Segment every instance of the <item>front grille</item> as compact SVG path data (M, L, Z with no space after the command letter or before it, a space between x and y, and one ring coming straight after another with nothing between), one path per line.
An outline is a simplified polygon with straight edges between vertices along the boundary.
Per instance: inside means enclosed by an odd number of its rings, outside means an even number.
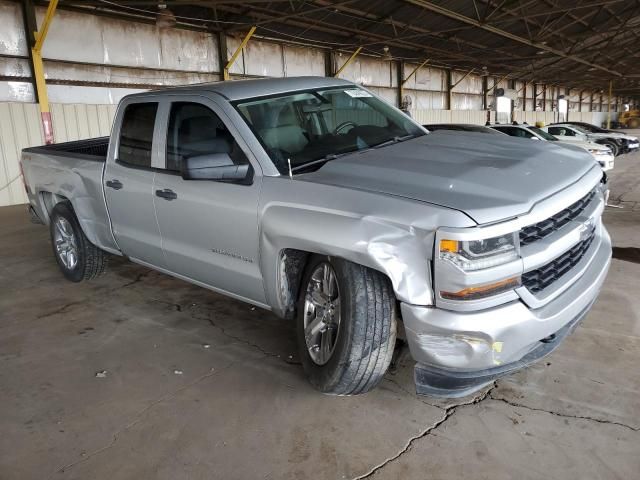
M594 189L582 198L570 206L545 220L521 229L519 235L521 247L527 245L544 238L562 227L572 220L579 216L596 194L596 190Z
M535 294L545 289L572 269L583 257L591 245L595 237L595 227L588 237L560 256L543 266L535 270L526 273L522 275L522 284L531 292Z

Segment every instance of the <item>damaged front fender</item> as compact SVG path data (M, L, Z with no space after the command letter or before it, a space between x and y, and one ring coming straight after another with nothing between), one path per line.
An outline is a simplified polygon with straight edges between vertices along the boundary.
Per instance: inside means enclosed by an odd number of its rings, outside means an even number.
M305 254L318 254L339 257L384 273L391 281L397 298L401 301L419 305L433 305L431 262L435 229L441 225L474 226L473 222L462 213L437 206L396 197L298 181L280 177L266 177L261 207L260 260L265 282L266 296L274 311L282 316L288 316L293 310L297 293L297 282L301 276ZM287 185L277 186L286 181Z

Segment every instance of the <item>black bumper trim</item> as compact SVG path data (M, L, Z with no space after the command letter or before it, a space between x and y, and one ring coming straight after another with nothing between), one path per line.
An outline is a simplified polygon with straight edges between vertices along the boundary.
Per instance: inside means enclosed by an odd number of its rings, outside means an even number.
M491 383L498 378L524 368L538 361L548 355L556 349L568 335L574 331L592 306L593 301L577 316L554 334L540 341L540 345L535 348L519 360L511 363L487 369L467 372L446 370L431 366L420 364L416 364L414 368L414 378L417 394L450 398L454 398L466 396L478 390Z

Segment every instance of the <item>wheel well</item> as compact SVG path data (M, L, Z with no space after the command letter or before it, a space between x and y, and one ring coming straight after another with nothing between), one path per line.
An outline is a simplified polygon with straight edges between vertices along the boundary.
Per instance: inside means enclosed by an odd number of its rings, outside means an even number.
M42 209L42 211L46 218L44 219L48 225L51 213L53 209L57 204L62 202L69 201L66 197L49 192L45 191L39 192Z
M310 257L318 253L290 248L286 248L280 251L278 269L278 292L283 309L285 319L295 319L298 296L303 274ZM375 269L383 275L388 278L385 272ZM398 305L398 312L400 311L399 302L396 298Z
M299 292L300 284L304 270L309 258L314 253L296 249L287 248L280 251L278 270L278 276L279 294L284 310L285 319L291 319L295 317L297 300Z

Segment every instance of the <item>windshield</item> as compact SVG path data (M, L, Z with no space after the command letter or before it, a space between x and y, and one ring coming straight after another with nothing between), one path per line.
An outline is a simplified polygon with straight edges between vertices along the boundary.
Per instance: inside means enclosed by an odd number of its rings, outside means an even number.
M596 133L601 133L606 131L596 126L583 124L577 125L572 125L577 128L582 130L583 132L586 131Z
M572 128L580 133L584 134L588 134L589 132L583 128L579 126L575 125L571 125Z
M262 144L281 174L287 174L290 161L292 169L321 160L330 160L341 154L376 147L381 147L427 133L406 115L364 90L356 87L341 88L321 89L306 92L259 99L242 100L234 104Z
M531 131L535 133L544 139L548 141L559 141L556 137L541 129L536 127L528 127Z

